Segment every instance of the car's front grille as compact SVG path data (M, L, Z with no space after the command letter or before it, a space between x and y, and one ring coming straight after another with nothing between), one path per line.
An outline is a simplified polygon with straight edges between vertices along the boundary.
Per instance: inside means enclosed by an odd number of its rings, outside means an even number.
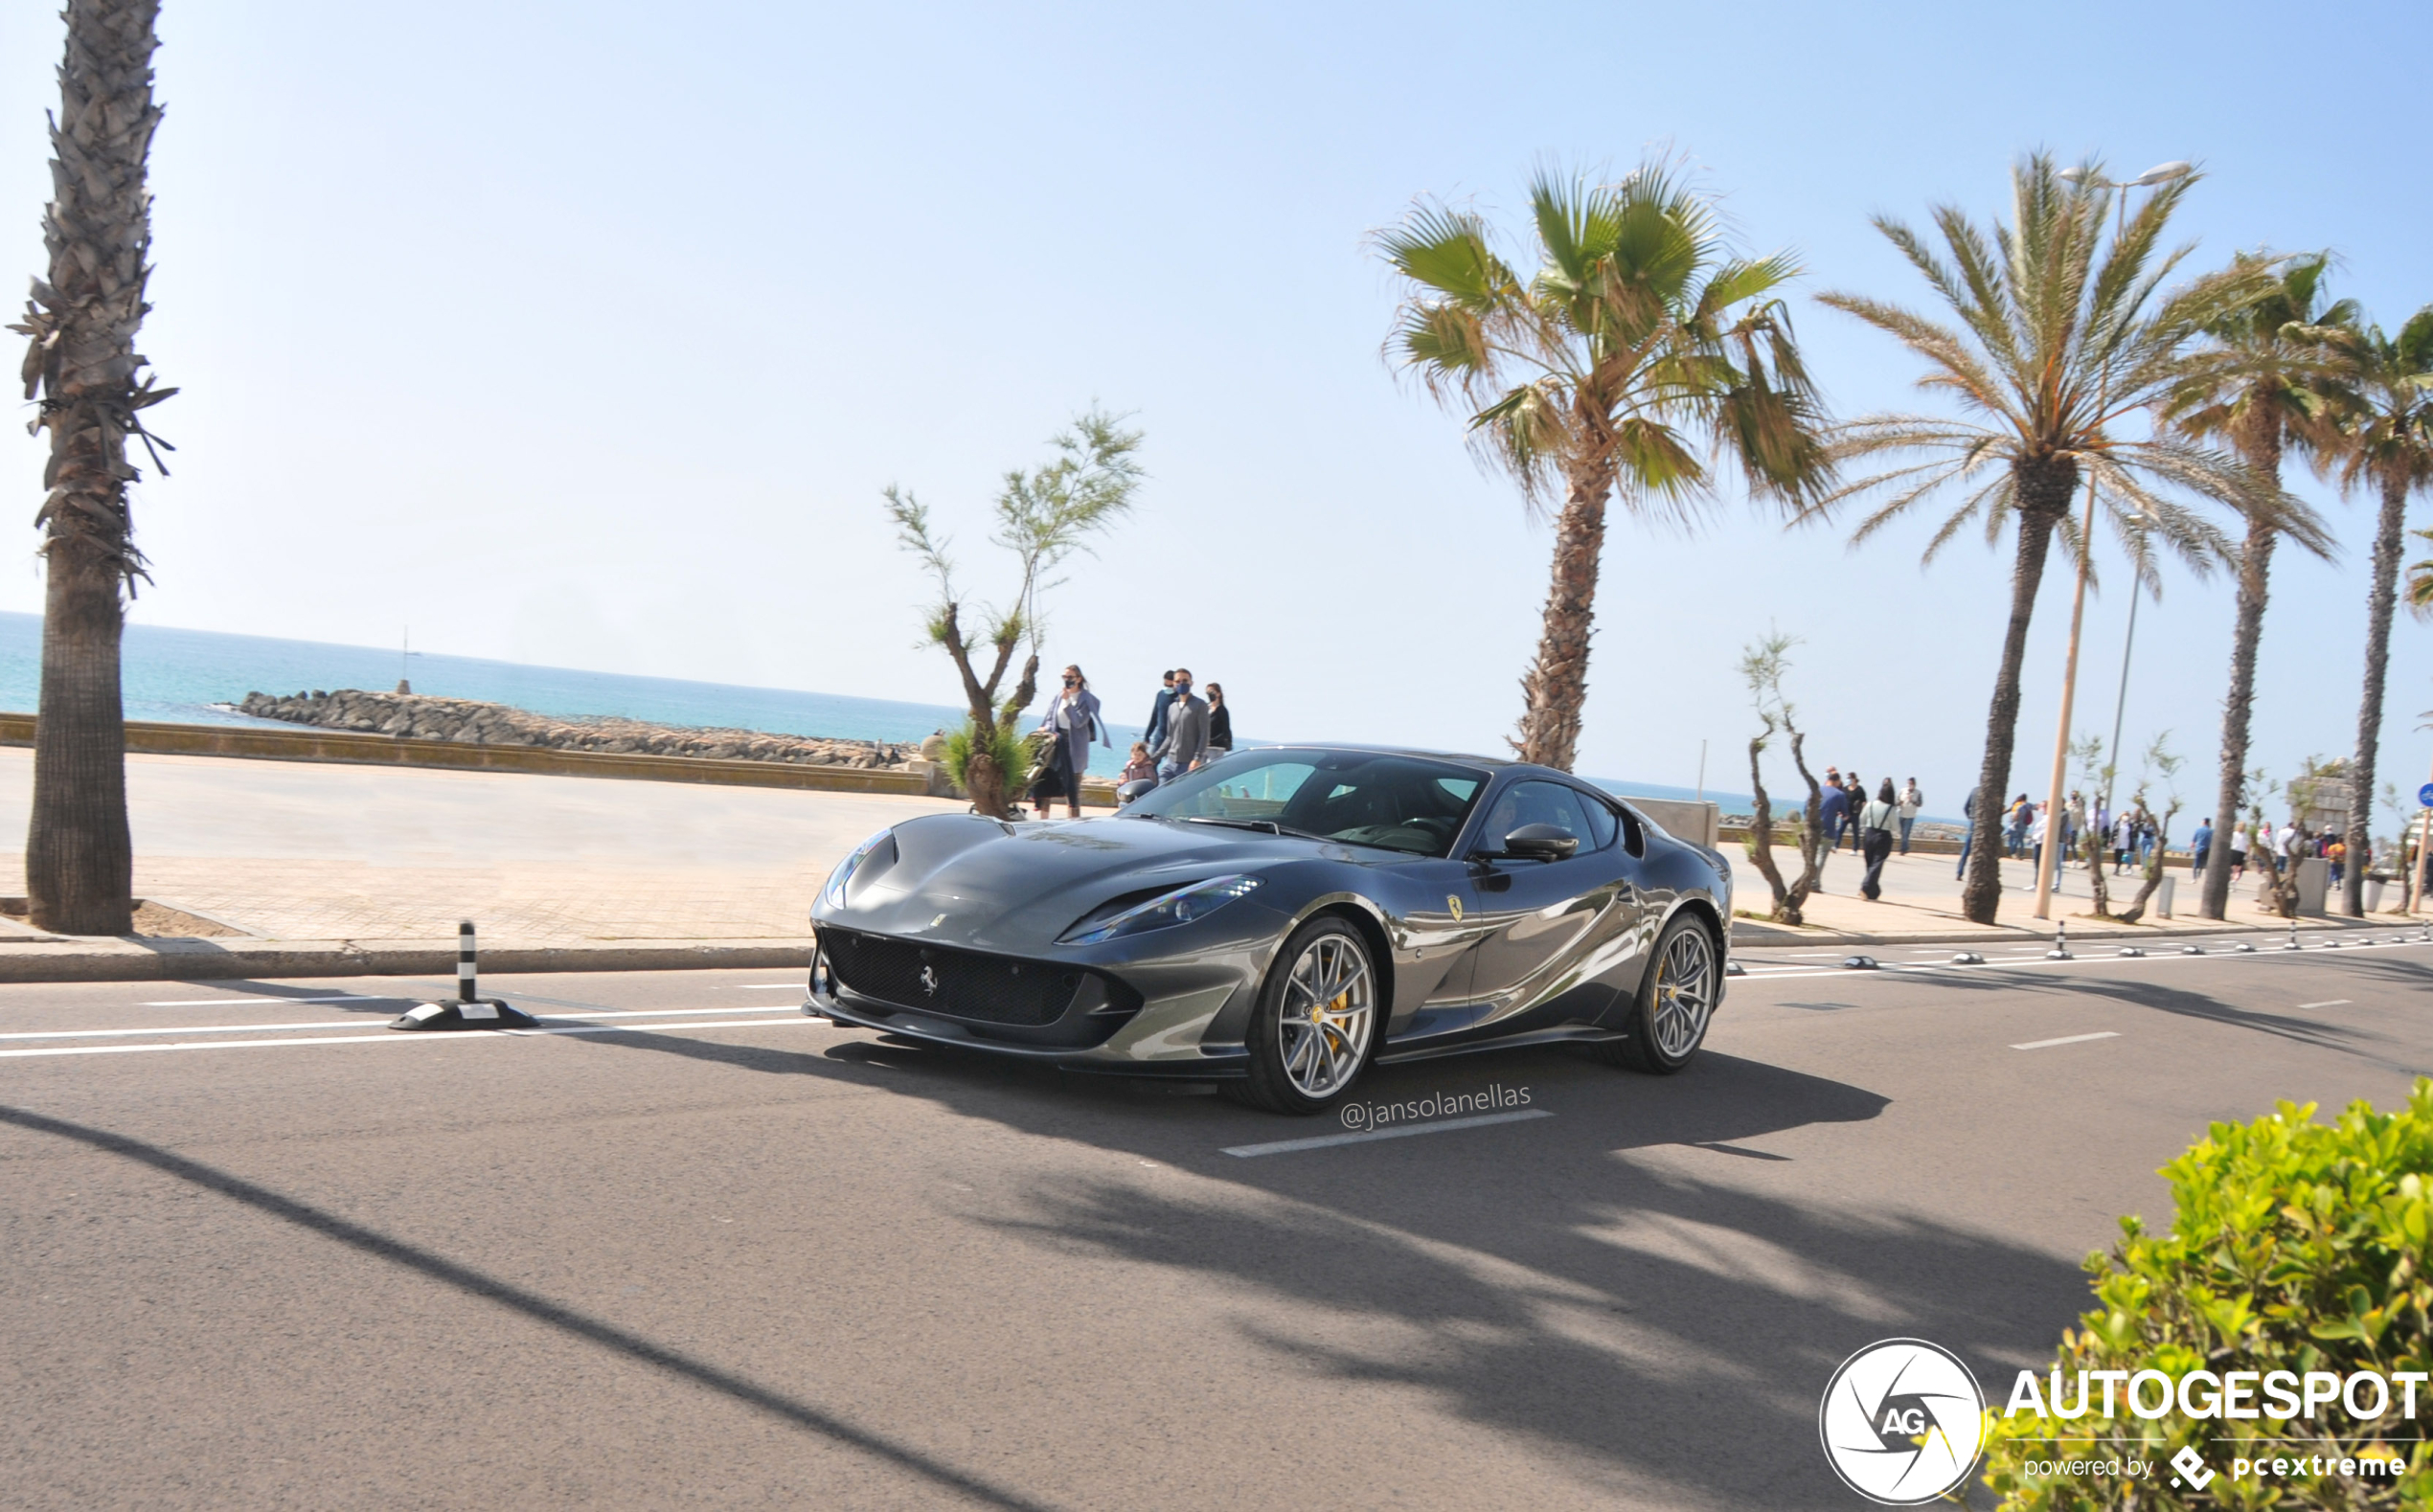
M831 929L821 931L820 943L838 981L854 992L882 1002L949 1017L1001 1025L1031 1027L1050 1025L1062 1016L1086 978L1080 970Z

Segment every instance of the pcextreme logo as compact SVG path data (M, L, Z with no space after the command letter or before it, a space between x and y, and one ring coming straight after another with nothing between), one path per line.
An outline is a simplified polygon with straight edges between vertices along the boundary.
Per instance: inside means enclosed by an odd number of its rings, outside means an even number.
M1830 1379L1820 1405L1819 1433L1828 1460L1853 1491L1882 1505L1904 1506L1931 1502L1967 1479L1983 1451L1984 1398L1972 1372L1951 1352L1921 1339L1893 1339L1873 1343L1846 1359Z

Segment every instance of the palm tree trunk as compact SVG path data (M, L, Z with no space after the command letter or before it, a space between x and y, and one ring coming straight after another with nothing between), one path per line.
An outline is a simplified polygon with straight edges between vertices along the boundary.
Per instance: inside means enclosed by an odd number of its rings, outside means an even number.
M2001 832L2013 753L2022 671L2031 620L2054 529L2068 510L2078 479L2075 463L2059 461L2020 466L2015 473L2019 506L2012 612L1989 713L1986 745L1971 822L1973 838L1962 892L1963 914L1974 923L1994 923L2000 900Z
M143 565L132 544L125 487L139 474L126 461L126 441L143 433L137 412L168 395L137 377L146 364L132 345L144 313L149 230L145 161L160 113L150 98L157 0L69 0L59 114L52 129L54 195L43 223L49 270L19 330L32 339L25 369L28 398L41 397L37 423L52 434L42 510L47 579L34 792L26 865L31 922L63 934L124 934L132 931L131 851L125 808L123 710L120 686L121 591Z
M1567 481L1565 505L1558 519L1551 585L1542 619L1541 641L1522 684L1526 707L1514 746L1521 759L1567 771L1573 766L1584 702L1594 607L1613 472L1609 462L1574 472Z
M2362 917L2365 861L2370 844L2370 828L2392 625L2402 546L2407 481L2396 471L2382 480L2382 500L2374 553L2365 676L2359 717L2356 751L2353 761L2349 815L2345 839L2347 858L2342 889L2342 910L2352 915Z
M2258 647L2267 600L2269 565L2279 535L2270 520L2252 521L2240 554L2230 688L2225 697L2219 786L2215 824L2217 841L2209 856L2198 911L2202 918L2224 919L2230 890L2230 856L2226 837L2233 833L2242 810ZM2253 836L2250 848L2262 844L2262 836Z

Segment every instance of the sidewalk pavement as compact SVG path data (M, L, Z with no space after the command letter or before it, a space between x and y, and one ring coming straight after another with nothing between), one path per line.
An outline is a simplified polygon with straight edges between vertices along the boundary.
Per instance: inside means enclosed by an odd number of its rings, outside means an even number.
M62 938L0 920L0 980L203 980L382 973L452 975L458 920L477 923L486 971L806 965L808 908L830 865L875 830L921 813L962 811L960 801L514 773L380 767L165 755L127 757L137 894L211 922L225 932L204 937ZM1886 901L1870 905L1853 895L1861 868L1847 853L1831 859L1804 930L1736 918L1735 940L1744 944L1984 941L2047 937L2051 927L2028 920L2034 878L2024 863L2005 863L2004 923L1988 931L1960 916L1952 857L1897 857L1886 868ZM30 807L32 752L0 747L0 834L23 835ZM2188 919L2194 899L2183 887L2179 921L2106 927L2071 917L2072 936L2221 933L2226 925ZM1770 904L1762 877L1735 850L1737 906L1762 914ZM2257 911L2249 885L2227 927L2286 928ZM2077 914L2088 906L2085 875L2067 873L2061 911ZM22 877L22 857L0 853L0 866ZM2356 921L2306 920L2308 929Z
M785 789L134 754L127 761L136 894L229 927L222 937L187 939L47 939L21 926L0 926L0 981L200 979L382 972L452 974L458 920L478 924L485 970L607 969L807 963L807 911L830 865L874 831L918 814L966 809L958 801ZM0 834L23 835L30 811L32 752L0 747ZM0 853L10 880L22 878L22 854Z
M2267 911L2258 900L2255 872L2234 887L2224 920L2198 919L2195 880L2183 863L2166 873L2177 879L2174 918L2161 918L2155 913L2159 892L2137 924L2093 918L2091 880L2083 869L2069 866L2058 870L2051 919L2033 918L2036 873L2031 862L2002 861L2003 893L1995 926L1973 924L1961 912L1956 856L1917 854L1887 859L1881 901L1871 903L1856 894L1864 865L1846 846L1824 865L1823 891L1808 898L1799 929L1765 920L1771 906L1770 888L1740 847L1724 847L1735 872L1735 914L1734 929L1734 941L1744 946L1813 941L1829 944L2013 942L2052 937L2057 924L2066 921L2070 937L2120 942L2245 930L2288 930L2291 921ZM2338 915L2297 919L2300 930L2388 928L2410 922L2404 914L2381 914L2363 920ZM2144 880L2137 875L2106 875L2110 906L2115 913L2126 908ZM1800 874L1797 851L1777 846L1771 855L1787 884Z

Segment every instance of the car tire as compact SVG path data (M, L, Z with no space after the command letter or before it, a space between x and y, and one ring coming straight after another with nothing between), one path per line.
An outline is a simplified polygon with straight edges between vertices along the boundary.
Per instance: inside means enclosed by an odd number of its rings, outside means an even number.
M1340 917L1325 916L1307 922L1288 938L1269 969L1249 1025L1247 1076L1224 1087L1233 1099L1275 1114L1313 1116L1340 1106L1374 1056L1383 1027L1382 988L1369 946L1356 929Z
M1721 996L1722 961L1713 935L1694 914L1676 914L1660 935L1623 1029L1626 1038L1609 1046L1609 1058L1625 1068L1647 1074L1671 1075L1687 1065L1702 1043Z

